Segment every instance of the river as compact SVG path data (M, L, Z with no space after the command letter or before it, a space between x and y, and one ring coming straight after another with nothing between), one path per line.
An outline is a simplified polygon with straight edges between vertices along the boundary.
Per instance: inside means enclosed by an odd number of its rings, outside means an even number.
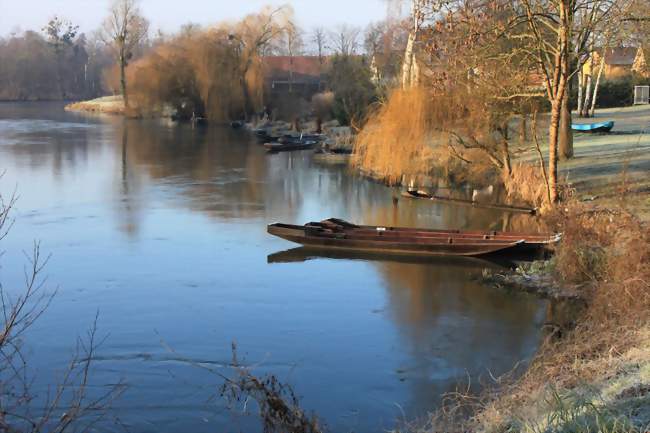
M60 103L1 103L0 108L0 170L5 170L0 189L5 197L15 189L19 194L14 227L0 245L4 252L0 278L6 290L15 294L21 285L25 255L36 238L51 257L46 269L48 290L59 289L51 305L26 336L26 356L35 375L34 390L42 393L58 379L71 355L77 336L84 335L99 311L99 334L106 338L94 361L92 382L96 391L122 380L127 388L114 404L104 430L115 416L132 432L176 432L253 431L260 429L254 416L228 409L218 396L221 379L194 364L202 363L228 375L232 341L236 342L240 358L258 374L272 373L295 388L305 409L317 413L331 431L375 432L394 427L399 420L419 418L439 405L442 393L501 374L533 356L540 340L547 304L529 295L508 294L482 284L479 277L487 262L468 260L395 261L331 255L308 256L288 242L266 235L266 224L278 221L301 224L334 216L359 223L447 228L501 228L505 220L500 212L402 200L393 205L393 190L357 176L346 168L313 164L309 151L269 155L244 132L221 127L195 128L149 121L66 113Z

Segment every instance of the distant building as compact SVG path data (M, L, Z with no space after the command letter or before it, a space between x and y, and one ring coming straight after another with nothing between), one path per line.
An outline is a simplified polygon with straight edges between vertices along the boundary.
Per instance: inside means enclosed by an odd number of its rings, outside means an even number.
M583 74L597 76L603 57L604 50L604 63L603 78L606 80L613 80L625 78L632 74L635 61L639 48L635 47L614 47L605 49L601 48L595 49L592 53L591 59L586 62L583 68Z
M307 97L326 89L326 81L325 74L327 70L328 61L327 57L311 56L268 56L263 58L265 82L268 91L273 95L293 93Z

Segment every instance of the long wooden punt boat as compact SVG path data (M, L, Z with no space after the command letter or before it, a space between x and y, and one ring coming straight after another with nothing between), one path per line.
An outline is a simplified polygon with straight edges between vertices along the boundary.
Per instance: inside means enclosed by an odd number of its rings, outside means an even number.
M422 191L404 191L401 196L408 198L434 201L445 202L461 205L469 206L492 209L505 210L503 211L522 213L534 214L538 211L533 208L524 207L501 204L482 203L475 201L463 199L443 197L429 194Z
M540 249L559 240L559 236L543 235L527 235L514 233L486 231L434 230L427 229L363 226L353 224L339 219L332 218L321 222L312 222L302 226L278 223L269 225L267 229L268 233L311 248L340 249L359 251L385 252L390 254L441 255L476 256L498 253L524 253Z

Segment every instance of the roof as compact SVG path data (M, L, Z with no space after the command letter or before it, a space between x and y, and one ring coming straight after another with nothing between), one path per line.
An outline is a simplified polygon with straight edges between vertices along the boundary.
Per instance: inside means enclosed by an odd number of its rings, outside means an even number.
M605 63L609 65L632 66L635 60L638 48L636 47L615 47L605 49ZM597 50L599 53L602 52L602 48Z
M290 71L295 75L310 77L319 78L324 69L323 67L327 62L327 58L322 58L322 62L318 56L266 56L263 60L268 75L274 78L281 78L286 76Z

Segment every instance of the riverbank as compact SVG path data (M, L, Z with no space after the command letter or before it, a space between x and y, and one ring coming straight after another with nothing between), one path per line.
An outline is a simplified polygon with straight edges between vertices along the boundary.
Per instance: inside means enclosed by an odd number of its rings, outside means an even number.
M117 115L125 115L125 108L122 96L118 95L116 96L108 96L86 101L82 101L69 104L65 106L65 111L70 111L95 113Z
M531 291L554 298L578 297L585 306L568 328L555 330L549 335L524 375L516 380L502 378L493 383L493 391L478 400L455 399L449 410L435 413L427 426L416 431L434 431L533 432L647 432L650 428L650 179L650 139L646 133L650 117L650 106L600 110L595 118L616 120L616 127L611 134L575 134L575 158L560 164L560 172L569 192L567 201L556 211L544 217L548 224L565 235L551 261L507 275L486 275L486 281L514 290ZM469 404L475 414L469 421L453 417L454 409Z

